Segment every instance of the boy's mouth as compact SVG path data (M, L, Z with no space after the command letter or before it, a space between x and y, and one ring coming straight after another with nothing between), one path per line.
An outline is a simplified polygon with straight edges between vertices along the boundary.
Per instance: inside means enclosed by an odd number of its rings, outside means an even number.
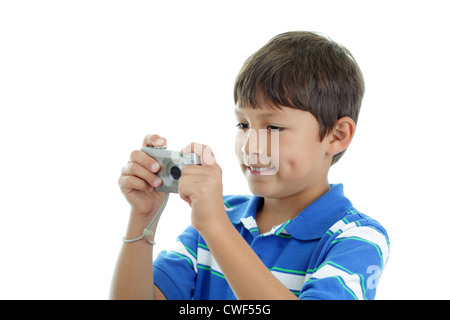
M246 165L247 170L250 174L255 175L271 175L276 174L277 171L275 167L258 167L248 166Z

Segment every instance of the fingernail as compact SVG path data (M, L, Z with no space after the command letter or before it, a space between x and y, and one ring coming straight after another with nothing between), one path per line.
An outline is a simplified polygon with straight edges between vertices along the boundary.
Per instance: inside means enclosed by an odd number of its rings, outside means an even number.
M163 139L159 138L155 141L156 146L157 145L164 145L165 143L165 141Z
M153 163L151 166L151 171L153 172L157 172L159 169L159 164L157 163Z
M161 180L160 178L156 178L154 181L154 186L156 187L160 185L162 181Z

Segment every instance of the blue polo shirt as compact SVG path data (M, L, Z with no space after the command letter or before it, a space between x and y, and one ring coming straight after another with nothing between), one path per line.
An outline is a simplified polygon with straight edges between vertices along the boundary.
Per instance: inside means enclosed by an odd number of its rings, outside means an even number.
M374 299L378 280L389 256L389 240L385 229L376 221L356 210L343 193L343 184L332 185L329 191L306 208L293 219L274 227L268 232L260 235L255 219L257 210L262 198L255 196L224 196L224 205L231 221L239 232L275 277L293 293L301 299ZM174 250L161 252L154 263L154 282L168 299L237 299L205 242L198 232L191 225L178 237L177 246Z

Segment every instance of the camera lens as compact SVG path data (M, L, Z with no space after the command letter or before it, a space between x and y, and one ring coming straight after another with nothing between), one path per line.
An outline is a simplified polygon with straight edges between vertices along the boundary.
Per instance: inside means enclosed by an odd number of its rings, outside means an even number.
M177 180L179 179L181 175L181 171L179 167L175 166L174 166L170 168L170 175L171 175L173 179Z

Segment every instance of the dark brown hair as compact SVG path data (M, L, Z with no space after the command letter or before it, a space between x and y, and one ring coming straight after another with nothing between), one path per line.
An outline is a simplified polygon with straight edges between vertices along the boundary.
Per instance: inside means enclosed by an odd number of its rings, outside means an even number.
M298 31L283 33L273 38L245 62L236 79L234 89L234 100L236 105L257 108L261 107L261 102L273 107L287 106L311 112L319 122L320 128L319 136L321 141L334 127L337 120L345 116L351 117L356 124L364 92L364 82L362 74L352 54L344 47L328 38L313 32ZM344 152L334 156L332 164L336 163Z

